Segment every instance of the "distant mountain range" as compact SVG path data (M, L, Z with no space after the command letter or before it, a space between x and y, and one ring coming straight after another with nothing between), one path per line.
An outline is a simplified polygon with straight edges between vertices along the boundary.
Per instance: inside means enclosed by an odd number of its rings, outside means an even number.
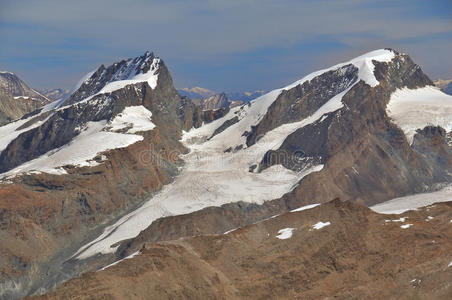
M445 93L451 95L452 95L452 79L444 80L440 79L434 82L434 84L438 87Z
M69 95L69 90L60 88L54 88L52 89L40 89L39 92L43 95L52 100L59 100Z
M183 88L178 90L181 96L187 96L192 99L203 99L219 94L224 93L230 100L235 101L239 101L248 102L266 93L266 91L262 90L255 91L251 92L246 91L244 92L217 92L203 88L199 87L194 87L192 88Z

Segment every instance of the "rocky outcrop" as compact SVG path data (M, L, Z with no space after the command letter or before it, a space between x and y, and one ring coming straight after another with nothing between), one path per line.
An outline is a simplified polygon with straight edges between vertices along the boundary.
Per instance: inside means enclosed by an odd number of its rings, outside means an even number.
M202 104L203 111L204 110L210 110L228 107L230 106L230 102L226 94L224 93L219 93L221 94L216 94L207 98L203 99Z
M0 72L0 125L2 125L21 118L24 115L33 111L50 102L50 100L44 96L29 87L18 77L14 73L6 72Z
M386 299L392 297L404 299L447 299L452 292L448 279L451 275L450 258L452 229L450 225L451 203L444 203L402 214L406 221L401 223L398 216L377 214L362 206L336 200L308 210L287 213L225 234L196 236L163 243L147 243L131 258L126 259L101 271L88 273L67 282L48 294L33 299L64 299L74 295L84 298L101 298L122 299L132 292L136 298L168 299L181 298L245 299L301 298L306 299L335 298L358 298ZM280 233L283 229L292 233L283 238ZM320 222L326 227L316 226Z
M151 68L156 68L156 72L160 72L160 61L157 62L153 53L148 51L143 55L132 59L130 58L113 64L107 67L102 65L86 79L74 93L65 101L65 105L73 104L99 92L109 83L116 81L129 79L136 75L143 74L155 71ZM165 69L163 62L162 64L163 69Z

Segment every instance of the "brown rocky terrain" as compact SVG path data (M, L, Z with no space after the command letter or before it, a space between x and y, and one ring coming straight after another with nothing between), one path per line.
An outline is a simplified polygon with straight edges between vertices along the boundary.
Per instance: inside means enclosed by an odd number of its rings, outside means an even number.
M54 291L35 299L287 299L448 299L452 296L451 240L452 236L452 202L440 203L398 215L380 215L361 205L336 200L308 210L287 213L223 234L198 236L158 243L146 243L140 250L139 254L100 271L87 273L63 284ZM286 239L279 239L280 229L293 228L292 236ZM314 227L318 222L331 224L319 229Z

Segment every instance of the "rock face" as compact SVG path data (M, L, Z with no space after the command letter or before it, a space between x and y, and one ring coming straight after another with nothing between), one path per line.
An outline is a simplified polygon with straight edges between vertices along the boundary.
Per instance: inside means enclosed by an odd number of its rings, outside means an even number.
M289 90L284 90L272 104L265 115L257 126L252 127L251 133L247 137L247 146L251 146L255 143L259 136L263 136L267 132L283 124L293 122L299 121L311 115L335 95L344 91L358 80L358 69L351 64L335 70L329 71Z
M41 94L27 86L18 76L13 73L7 72L0 72L0 125L2 125L20 118L24 115L31 112L48 103L52 101Z
M74 295L83 298L98 298L121 299L130 296L131 291L136 298L159 299L190 298L195 299L284 299L357 298L387 299L392 297L400 299L446 299L452 295L450 258L452 229L450 225L451 203L442 203L431 207L404 213L402 222L399 215L379 215L360 205L336 200L314 208L297 212L290 212L225 234L191 237L163 243L146 243L135 255L101 271L86 274L65 283L49 294L32 299L65 299Z
M228 107L230 104L230 102L228 98L225 93L221 93L209 97L202 100L202 107L204 110L208 110L222 108Z
M285 197L306 197L313 202L319 202L326 197L335 196L369 205L385 200L389 194L393 198L410 193L422 192L425 186L431 186L435 183L450 181L451 159L451 147L438 145L446 145L445 135L438 134L433 141L429 129L423 130L416 135L419 141L411 146L407 143L404 133L392 123L386 112L386 107L392 91L406 87L411 89L433 84L421 70L407 55L398 54L390 63L375 62L375 75L379 82L379 86L371 87L362 81L355 84L342 98L343 108L326 115L320 120L295 131L286 138L279 149L270 151L266 154L260 165L261 170L276 164L282 164L287 168L299 170L311 162L326 164L321 172L312 175L291 193ZM302 87L298 86L282 94L272 105L262 120L247 138L247 143L252 144L257 136L273 128L279 114L292 115L282 108L297 99ZM318 103L318 92L305 96L303 103ZM321 85L313 88L321 89ZM299 120L293 117L292 121Z

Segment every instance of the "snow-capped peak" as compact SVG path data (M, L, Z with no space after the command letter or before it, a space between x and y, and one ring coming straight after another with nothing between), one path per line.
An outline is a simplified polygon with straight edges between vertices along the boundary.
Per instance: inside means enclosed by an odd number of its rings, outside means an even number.
M53 103L53 105L50 109L60 107L63 103L68 104L72 104L84 100L88 100L97 95L108 93L121 89L128 85L147 82L153 90L157 85L158 75L161 64L161 60L148 50L144 55L135 58L131 58L117 62L107 67L103 65L96 70L85 75L74 87L66 98L57 103Z
M273 137L271 149L278 148L286 136L298 128L314 122L319 119L325 114L339 109L343 106L342 101L342 96L356 84L361 80L373 87L379 84L374 75L374 66L373 61L386 62L390 62L395 56L395 51L386 49L380 49L365 54L343 63L338 64L326 69L321 70L311 73L299 80L282 88L271 91L251 101L249 105L234 108L226 115L222 118L208 124L197 129L193 129L184 135L184 140L188 142L191 140L204 140L212 136L213 132L226 120L231 119L237 115L240 121L228 128L228 129L212 138L209 143L224 149L231 145L236 146L245 144L246 138L242 133L250 131L253 126L257 125L270 106L284 90L289 90L295 87L313 79L329 71L335 71L347 65L353 64L358 70L358 80L341 93L333 97L320 109L310 117L297 123L286 124L280 128L279 138ZM261 142L266 141L264 137Z

